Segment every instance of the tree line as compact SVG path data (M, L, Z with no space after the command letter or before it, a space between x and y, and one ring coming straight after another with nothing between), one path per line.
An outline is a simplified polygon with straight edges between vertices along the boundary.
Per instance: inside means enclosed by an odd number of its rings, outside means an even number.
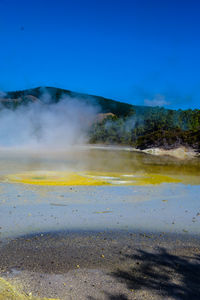
M148 148L158 146L158 147L169 148L177 147L182 145L192 147L200 151L200 110L197 109L193 110L173 110L157 107L135 107L126 117L110 116L104 119L100 122L95 122L92 126L89 133L89 139L90 143L120 144L133 146L137 148Z

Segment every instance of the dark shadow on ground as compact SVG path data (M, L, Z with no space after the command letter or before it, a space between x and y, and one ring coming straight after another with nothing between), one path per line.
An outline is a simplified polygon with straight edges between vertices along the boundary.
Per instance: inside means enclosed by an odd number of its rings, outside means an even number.
M139 290L148 290L159 295L166 297L171 297L174 299L188 300L195 299L200 299L200 255L195 255L191 257L187 256L178 256L168 253L166 249L160 247L156 253L152 253L140 250L135 255L126 255L125 257L128 261L130 258L130 263L133 267L128 270L119 270L111 274L121 282L124 282L127 286L128 289L132 289L137 292ZM112 297L110 296L109 299L116 299Z

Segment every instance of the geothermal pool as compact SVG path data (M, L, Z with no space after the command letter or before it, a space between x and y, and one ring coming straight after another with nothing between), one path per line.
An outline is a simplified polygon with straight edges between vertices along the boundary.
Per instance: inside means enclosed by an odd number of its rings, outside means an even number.
M74 148L68 151L59 153L47 153L13 152L1 153L0 164L0 222L2 238L43 231L60 230L97 230L107 229L128 230L163 230L171 232L182 232L199 233L200 229L199 223L200 183L200 163L198 159L188 160L183 161L167 157L156 157L149 155L126 150Z
M99 149L82 147L83 148L75 148L60 152L53 152L7 151L1 151L0 156L0 234L2 247L14 241L19 241L23 238L37 236L40 240L48 234L70 233L75 234L80 234L104 232L105 234L110 232L122 234L131 232L146 234L153 233L180 234L184 236L199 236L200 232L200 159L180 160L168 157L157 157L124 149L106 148ZM57 246L56 237L51 243L51 247Z

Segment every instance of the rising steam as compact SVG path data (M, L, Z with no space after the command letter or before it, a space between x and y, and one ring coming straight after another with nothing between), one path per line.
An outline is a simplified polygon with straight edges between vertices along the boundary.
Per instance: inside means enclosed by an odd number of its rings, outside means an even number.
M50 150L61 149L75 145L79 145L87 142L87 133L90 126L94 120L98 111L97 105L89 105L81 99L64 97L57 103L52 103L51 98L49 94L44 94L40 100L24 105L19 106L16 110L12 110L0 107L0 148L17 148L34 149L41 148Z

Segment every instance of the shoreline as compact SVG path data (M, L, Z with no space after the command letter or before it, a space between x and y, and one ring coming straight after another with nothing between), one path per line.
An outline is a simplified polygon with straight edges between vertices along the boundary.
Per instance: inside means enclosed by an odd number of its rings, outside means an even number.
M142 149L135 148L130 146L112 145L107 145L97 144L95 145L89 145L89 148L92 149L114 150L129 151L137 152L141 153L150 154L156 156L170 156L175 158L184 159L189 159L196 158L200 156L200 153L191 148L188 148L183 146L175 148L170 149L166 149L157 147Z

